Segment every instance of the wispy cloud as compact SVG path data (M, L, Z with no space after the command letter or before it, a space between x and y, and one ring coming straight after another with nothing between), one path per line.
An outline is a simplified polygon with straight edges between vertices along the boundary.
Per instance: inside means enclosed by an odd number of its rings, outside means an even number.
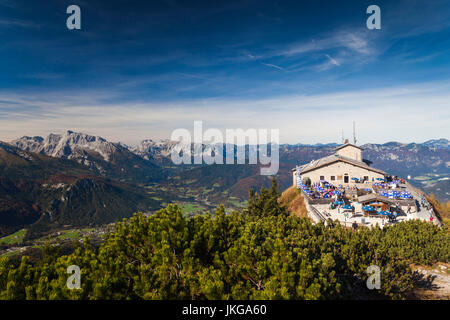
M342 64L328 54L323 55L327 58L325 62L319 64L314 66L314 70L322 72L323 71L326 71L334 67L340 66Z
M355 65L363 64L372 61L382 54L385 48L377 46L377 40L379 35L362 30L359 31L344 29L330 33L317 35L311 39L293 43L283 43L275 45L271 48L267 48L263 51L253 50L252 53L245 53L236 57L236 61L254 61L269 60L276 61L270 63L260 62L261 64L289 72L304 71L305 69L323 71L335 66L351 63ZM322 60L317 58L317 56L325 56L328 60L325 64ZM286 66L280 67L278 62L282 62ZM342 58L337 59L336 55ZM298 69L298 64L302 65ZM333 52L332 56L329 52Z
M326 54L325 56L329 59L330 63L336 66L340 66L340 63L330 56L331 55Z
M24 95L13 95L0 93L0 140L9 140L24 135L45 135L51 132L62 132L69 129L100 135L112 140L133 143L145 138L168 138L174 129L185 128L191 130L194 120L205 120L205 126L218 128L222 130L226 128L279 128L282 142L292 143L303 142L330 142L340 140L340 130L351 126L353 120L357 122L359 142L384 142L394 140L405 142L415 141L420 142L433 138L450 137L450 130L447 124L450 119L448 104L450 100L449 83L421 83L415 85L310 95L292 95L261 99L203 99L172 102L103 103L105 92L83 94L70 92L49 97L44 94Z
M266 63L261 63L261 64L266 66L268 67L275 68L279 70L283 70L285 69L281 67L274 64Z
M309 41L286 45L284 48L269 53L269 55L276 56L285 56L290 57L314 52L318 52L333 49L346 49L361 54L366 55L375 53L375 49L373 48L373 44L369 43L368 38L374 38L375 36L369 34L365 31L355 32L357 31L341 30L340 31L327 35L319 36Z
M8 27L14 27L33 28L38 28L41 26L40 25L34 22L24 21L25 20L11 19L0 19L0 25L2 25Z

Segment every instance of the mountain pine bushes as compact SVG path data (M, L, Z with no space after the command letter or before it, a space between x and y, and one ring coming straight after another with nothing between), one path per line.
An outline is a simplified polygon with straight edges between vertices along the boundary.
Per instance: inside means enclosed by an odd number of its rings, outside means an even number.
M277 200L280 195L275 182L270 189L262 189L259 194L251 193L248 207L241 212L236 211L226 215L224 206L219 207L214 214L197 215L191 218L184 216L177 205L171 205L147 217L137 213L130 219L117 223L114 231L109 234L99 248L93 248L87 239L70 255L57 256L53 250L45 250L42 259L34 264L25 256L19 265L14 266L7 258L0 259L0 299L329 299L358 298L370 296L396 299L404 297L413 286L411 263L432 264L437 261L448 262L450 238L446 230L425 222L411 221L384 228L364 229L353 231L336 223L322 224L313 224L307 219L291 215ZM370 291L366 288L367 268L372 264L381 268L381 290ZM65 286L68 276L66 272L68 265L78 265L81 270L81 290L70 290Z

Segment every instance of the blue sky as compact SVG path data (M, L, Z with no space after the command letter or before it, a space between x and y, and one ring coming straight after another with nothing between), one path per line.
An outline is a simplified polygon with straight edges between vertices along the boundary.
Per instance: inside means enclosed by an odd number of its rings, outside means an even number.
M450 1L244 1L179 1L175 0L143 1L52 0L42 1L0 0L0 140L8 140L24 135L44 135L69 129L103 136L112 140L133 143L146 138L168 138L173 130L180 128L192 129L194 120L204 120L204 127L224 128L280 128L281 143L340 142L341 130L349 137L355 119L360 142L414 141L419 142L434 138L450 138ZM80 5L82 17L82 30L72 32L66 28L66 7L72 4ZM366 25L366 7L376 3L381 9L381 30L367 30Z

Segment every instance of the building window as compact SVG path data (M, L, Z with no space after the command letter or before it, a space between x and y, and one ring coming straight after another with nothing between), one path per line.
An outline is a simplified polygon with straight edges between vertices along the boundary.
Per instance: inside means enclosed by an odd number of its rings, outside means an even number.
M335 176L332 176L330 177L331 181L335 181Z
M349 178L348 174L345 174L344 177L344 183L349 183Z
M337 178L337 180L342 180L342 175L338 175Z
M364 176L364 181L369 181L369 177L368 176Z
M325 180L325 177L324 176L320 176L320 180Z

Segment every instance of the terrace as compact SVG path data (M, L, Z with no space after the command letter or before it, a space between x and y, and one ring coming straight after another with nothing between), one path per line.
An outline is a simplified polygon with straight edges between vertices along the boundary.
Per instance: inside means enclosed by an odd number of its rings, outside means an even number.
M413 218L413 214L418 211L416 201L411 193L406 188L401 185L400 180L396 180L388 182L379 178L377 182L367 182L361 183L355 182L354 186L335 186L323 180L309 186L298 180L297 188L301 190L308 203L326 219L337 220L344 224L349 225L356 223L359 225L371 226L378 225L382 226Z
M377 225L381 227L391 224L407 220L412 219L412 215L398 215L395 217L390 217L388 211L381 210L369 215L365 215L365 210L363 204L356 202L351 202L348 204L334 207L334 209L325 204L313 205L325 218L333 220L333 221L338 220L342 224L350 227L355 223L359 226L364 226L368 227Z
M342 191L325 181L320 182L309 186L305 185L301 180L298 180L297 188L301 190L305 196L306 200L311 204L316 204L320 203L325 204L331 203L335 198L335 201L338 197L342 196Z

